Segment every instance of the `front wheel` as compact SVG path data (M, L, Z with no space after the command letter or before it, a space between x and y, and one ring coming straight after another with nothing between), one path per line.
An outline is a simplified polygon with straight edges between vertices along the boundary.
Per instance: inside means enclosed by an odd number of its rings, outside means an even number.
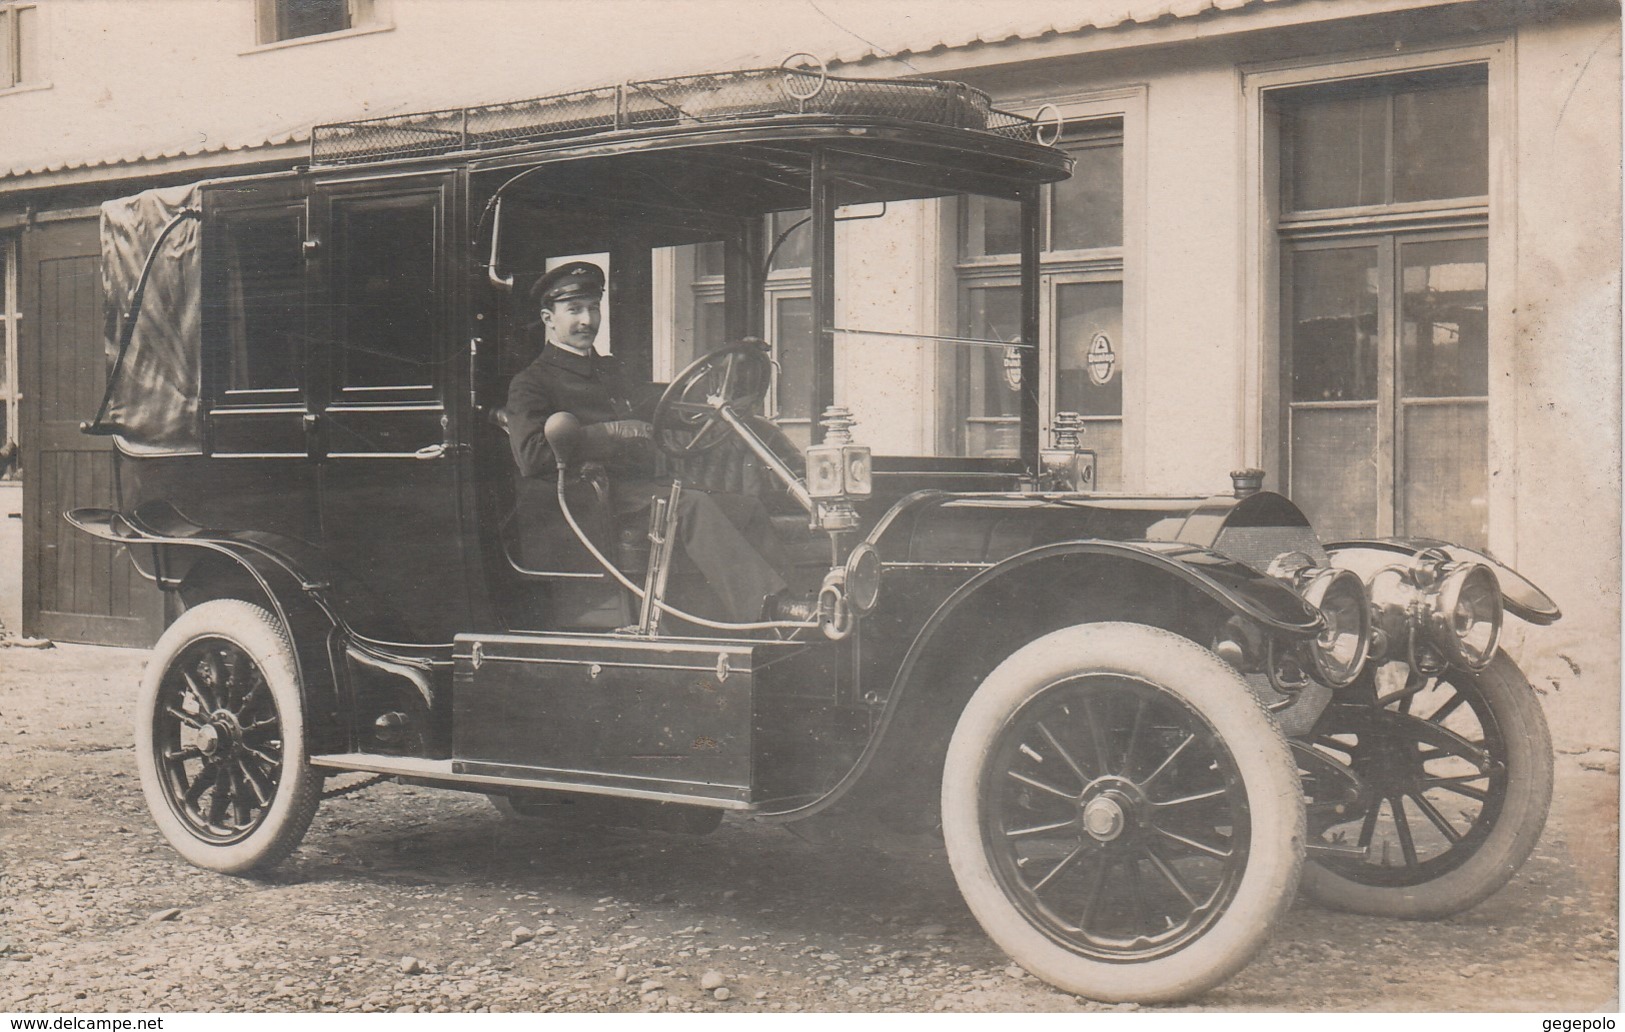
M1305 867L1303 893L1324 906L1361 914L1403 919L1437 919L1469 909L1503 887L1528 857L1543 830L1553 788L1553 753L1547 723L1526 678L1504 653L1498 653L1485 670L1477 674L1453 668L1436 675L1409 675L1400 664L1383 668L1393 676L1371 678L1362 697L1329 705L1313 732L1313 746L1350 765L1365 785L1360 802L1315 831L1322 842L1362 849L1362 855L1319 859Z
M156 824L173 847L194 865L223 873L240 874L274 865L299 845L319 805L322 779L307 763L302 706L294 654L281 625L261 606L224 598L204 603L186 612L160 637L145 672L137 713L137 762L144 794Z
M1099 623L1058 630L1019 649L989 674L961 715L947 752L942 792L943 828L951 865L965 900L988 934L1023 967L1061 989L1097 1000L1154 1002L1189 998L1227 979L1252 959L1295 896L1302 860L1304 813L1299 779L1285 739L1240 676L1209 651L1169 632L1133 624Z

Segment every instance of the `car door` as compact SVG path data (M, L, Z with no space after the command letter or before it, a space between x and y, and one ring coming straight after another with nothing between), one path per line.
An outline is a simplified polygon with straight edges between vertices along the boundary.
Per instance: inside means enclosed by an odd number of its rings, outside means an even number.
M187 491L183 509L189 517L212 526L267 533L313 545L320 543L315 464L320 455L315 419L320 385L310 366L312 280L308 266L309 213L303 186L296 180L221 185L205 191L203 233L205 304L203 313L202 400L206 465L198 474L208 481L204 491Z
M358 593L348 608L364 633L407 634L420 640L448 640L468 619L461 497L464 452L456 422L455 400L464 381L467 343L455 337L462 286L456 274L458 237L453 230L460 187L453 173L366 178L318 185L311 194L314 255L320 294L315 303L318 375L322 383L318 420L321 456L318 468L322 536L327 552L351 575L343 589Z

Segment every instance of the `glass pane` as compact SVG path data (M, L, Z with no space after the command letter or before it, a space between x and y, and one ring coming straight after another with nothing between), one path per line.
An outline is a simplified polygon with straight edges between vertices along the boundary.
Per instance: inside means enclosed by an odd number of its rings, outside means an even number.
M339 385L347 388L431 384L434 379L435 305L435 204L414 198L337 206L341 240L338 276L338 318L342 347Z
M1019 421L1020 401L1019 350L967 345L958 349L955 362L957 411L960 415L960 455L1011 457L1020 455ZM1020 289L1013 286L970 289L967 293L965 336L984 339L1014 341L1020 340Z
M1394 200L1398 202L1480 196L1488 193L1488 133L1487 84L1478 83L1421 90L1397 94L1394 99L1394 143L1395 165Z
M1080 444L1086 449L1094 451L1096 455L1096 471L1094 489L1104 491L1117 491L1123 489L1123 428L1121 420L1092 420L1085 423L1080 434Z
M302 219L295 211L229 217L223 228L226 305L224 331L225 385L228 390L291 389L301 386L303 315Z
M707 298L696 301L693 333L679 340L674 370L681 370L701 355L723 346L726 342L726 305L720 298L714 299Z
M1378 471L1376 408L1374 404L1352 408L1316 409L1294 409L1291 414L1291 482L1288 494L1310 519L1322 541L1328 541L1373 535L1377 529L1378 495L1377 489Z
M1048 247L1052 250L1084 249L1121 246L1123 230L1123 147L1121 141L1087 147L1072 151L1076 164L1071 178L1056 184L1052 189L1052 235Z
M1118 282L1060 284L1056 288L1057 411L1072 411L1088 416L1121 416L1123 412L1122 375L1122 284Z
M721 241L712 241L695 245L696 275L700 277L721 276L725 274L725 244Z
M1483 402L1407 404L1403 405L1404 464L1399 481L1404 510L1396 524L1401 534L1438 538L1480 548L1488 546L1487 404Z
M779 366L776 393L778 420L809 419L811 412L811 401L813 353L813 318L811 297L782 297L774 303L774 345ZM810 444L810 424L787 427L785 432L802 448Z
M1404 397L1486 396L1487 392L1487 240L1475 239L1404 244L1401 248L1402 288L1400 327L1402 391Z
M1368 400L1377 398L1377 248L1362 247L1290 253L1291 303L1288 325L1293 401Z
M13 307L11 299L7 297L6 290L8 282L7 275L7 258L9 246L5 238L0 238L0 402L5 402L9 391L9 365L7 352L9 348L9 335L6 330ZM0 444L4 443L5 437L0 433Z
M341 31L350 27L349 0L277 0L279 29L279 39L289 39L331 32Z
M808 268L811 264L812 230L809 210L798 210L772 213L769 220L770 237L767 243L769 248L778 247L773 253L770 269L776 270Z
M1020 254L1020 203L1015 201L979 196L967 196L964 200L963 254L968 257L991 255Z
M1287 210L1305 210L1385 203L1386 96L1333 96L1296 101L1284 109L1281 127L1284 157L1283 194Z

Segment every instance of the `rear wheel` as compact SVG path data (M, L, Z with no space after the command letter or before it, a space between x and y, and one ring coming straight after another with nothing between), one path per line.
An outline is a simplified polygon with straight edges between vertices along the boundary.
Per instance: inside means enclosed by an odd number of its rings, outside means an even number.
M1133 624L1107 623L1064 628L1024 646L988 675L959 720L947 753L942 796L944 834L953 870L965 899L989 935L1027 970L1064 990L1099 1000L1167 1001L1196 995L1229 977L1251 960L1295 895L1301 863L1304 816L1299 780L1285 739L1237 674L1205 649L1165 631Z
M280 625L265 609L240 600L209 601L186 612L161 637L146 668L137 715L137 762L144 793L156 824L174 848L196 866L237 875L273 865L298 847L319 805L322 780L307 763L302 706L293 651Z
M1324 906L1363 914L1404 919L1434 919L1458 913L1484 900L1506 884L1531 853L1544 826L1552 793L1553 755L1547 723L1525 676L1504 653L1499 653L1481 674L1452 668L1436 676L1401 677L1405 668L1393 663L1366 686L1369 697L1330 705L1314 730L1313 745L1352 767L1366 787L1366 794L1335 823L1315 829L1320 841L1366 849L1365 858L1320 858L1305 867L1303 893Z

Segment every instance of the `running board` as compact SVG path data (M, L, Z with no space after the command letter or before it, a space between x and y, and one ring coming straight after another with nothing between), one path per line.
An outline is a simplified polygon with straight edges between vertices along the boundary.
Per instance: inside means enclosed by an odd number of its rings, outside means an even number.
M482 788L486 787L531 789L606 796L734 810L750 810L753 806L746 801L640 788L589 784L576 781L460 772L453 768L455 761L448 759L427 759L363 753L343 753L315 756L310 759L311 766L333 770L374 773L442 783L448 787Z

